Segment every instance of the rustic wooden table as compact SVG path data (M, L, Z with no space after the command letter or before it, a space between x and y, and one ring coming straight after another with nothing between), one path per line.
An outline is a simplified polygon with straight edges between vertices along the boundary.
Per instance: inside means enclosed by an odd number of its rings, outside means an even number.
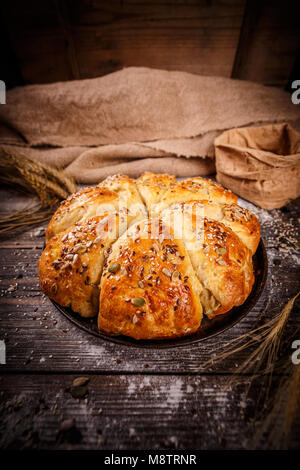
M261 386L260 379L248 394L249 376L244 376L238 386L229 385L228 378L249 352L245 351L204 371L202 363L211 357L216 348L222 346L230 339L249 331L262 322L278 313L286 302L299 291L299 255L297 259L297 232L299 225L299 205L295 202L282 209L268 212L248 204L260 218L263 238L267 249L269 263L268 278L265 289L255 308L238 324L215 338L190 346L160 350L142 349L114 344L92 336L77 327L60 314L40 291L37 273L37 262L44 245L43 231L36 227L20 234L1 239L0 263L1 275L1 322L0 339L6 343L6 364L0 365L1 414L0 427L0 447L13 449L28 448L51 449L242 449L253 448L251 437L258 414L257 401ZM21 208L25 200L14 193L1 191L1 213ZM89 376L86 396L77 398L69 392L75 377ZM300 449L300 420L297 416L288 444L291 449ZM289 323L287 334L300 326L299 302L295 304Z

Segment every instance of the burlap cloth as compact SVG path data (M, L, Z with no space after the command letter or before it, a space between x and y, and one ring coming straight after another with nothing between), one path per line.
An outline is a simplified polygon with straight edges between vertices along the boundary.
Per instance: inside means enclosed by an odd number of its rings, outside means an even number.
M178 176L206 175L215 172L213 140L224 130L249 125L297 120L300 108L292 104L289 95L283 91L253 83L219 77L204 77L182 72L174 72L144 68L131 67L99 78L15 88L7 93L7 104L0 106L0 147L58 167L81 183L96 183L110 174L122 172L134 177L147 170L172 173Z

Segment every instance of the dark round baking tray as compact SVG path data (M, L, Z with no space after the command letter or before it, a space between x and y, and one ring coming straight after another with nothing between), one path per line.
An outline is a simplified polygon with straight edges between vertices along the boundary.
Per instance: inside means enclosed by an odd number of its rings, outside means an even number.
M97 327L97 317L92 319L86 319L81 317L70 309L59 305L55 302L51 300L57 309L72 322L80 328L95 336L108 341L128 346L133 346L143 348L152 348L157 349L184 346L198 342L217 335L233 326L250 312L258 300L263 290L266 281L268 265L266 251L262 240L261 240L253 260L255 275L255 282L248 298L241 306L234 308L224 315L220 315L209 321L204 315L200 328L194 334L180 338L164 340L136 340L132 338L120 335L118 336L112 336L98 330Z

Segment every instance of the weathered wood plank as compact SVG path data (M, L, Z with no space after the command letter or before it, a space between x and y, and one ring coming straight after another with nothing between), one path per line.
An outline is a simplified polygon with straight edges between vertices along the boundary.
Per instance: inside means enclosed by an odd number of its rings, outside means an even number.
M31 0L25 4L13 0L3 6L6 19L24 78L29 83L44 83L74 78L74 75L83 78L100 76L127 66L143 66L186 71L208 75L230 76L242 22L245 0L230 0L220 3L193 0L187 1L157 0L150 2L129 0L122 2L118 0L93 2L87 1L76 2L64 1L61 10L54 7L56 3L49 0L42 2Z
M12 47L11 40L8 34L3 17L1 10L0 12L0 39L2 47L1 73L1 80L3 80L6 86L6 90L12 88L16 86L20 86L24 84L24 82L19 66L18 62Z
M74 78L69 60L68 52L69 48L62 28L60 22L54 2L48 0L41 2L34 0L29 0L26 4L17 0L13 0L2 5L5 23L24 79L26 84L37 83L46 83L61 80L69 80Z
M14 376L0 376L1 401L0 414L0 448L77 449L235 449L252 448L253 420L257 418L256 400L262 388L258 387L252 391L251 396L246 393L248 381L232 389L226 378L218 376L172 376L90 376L87 399L74 399L67 390L71 387L74 376L64 375ZM300 420L296 419L293 432L288 446L295 449L300 447ZM62 420L75 418L76 431L57 434Z
M263 0L265 1L246 2L245 16L241 32L232 74L232 78L251 80L261 82L267 85L271 85L282 86L286 85L294 64L299 49L300 39L299 27L297 17L298 2L294 1L289 2L288 8L284 1L279 1Z
M247 60L247 54L251 46L253 39L257 22L261 14L261 8L263 2L256 0L251 2L247 1L245 6L243 22L241 27L239 40L237 48L231 77L234 78L240 78L241 74L243 73L243 69Z
M144 66L174 70L181 70L206 75L230 76L241 25L244 5L244 1L228 1L221 4L202 2L196 1L187 2L157 1L151 3L126 1L121 4L117 1L99 4L91 8L89 2L81 2L75 9L72 3L70 7L71 22L78 60L82 76L98 76L126 66Z
M201 370L201 365L205 360L209 359L217 346L223 344L235 335L248 331L252 328L257 319L258 312L253 312L238 325L217 338L196 345L158 351L153 349L142 349L114 344L95 337L83 331L71 323L56 310L49 301L39 295L38 288L34 291L25 290L25 297L23 291L26 283L21 288L21 297L13 297L18 291L11 294L12 298L1 305L1 312L0 337L5 340L7 353L7 364L0 366L0 371L6 369L26 372L34 370L69 371L89 370L93 371L160 372L196 372ZM216 370L224 372L232 370L234 366L232 361L216 366ZM244 354L233 360L241 360Z

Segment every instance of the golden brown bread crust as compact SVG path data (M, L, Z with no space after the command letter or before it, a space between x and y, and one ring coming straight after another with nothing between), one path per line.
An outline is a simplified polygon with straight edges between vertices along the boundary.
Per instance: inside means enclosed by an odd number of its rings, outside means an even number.
M97 186L85 188L72 195L63 202L62 202L49 223L46 233L46 240L47 242L55 235L66 229L76 222L98 215L117 212L127 216L129 224L133 223L146 217L147 213L136 186L134 182L129 178L123 175L116 175L113 177L109 177Z
M70 227L66 230L51 238L41 256L38 263L39 276L41 288L44 293L60 305L70 307L76 312L85 317L95 316L98 312L99 302L99 285L105 257L111 245L119 235L119 217L114 214L105 214L85 220Z
M117 174L118 175L109 176L101 183L98 186L106 189L112 192L118 196L119 208L118 207L119 212L126 213L133 218L131 219L137 221L147 216L147 211L141 197L135 182L125 175Z
M118 198L117 194L105 188L99 187L87 187L73 194L63 201L51 219L46 232L46 240L47 242L55 235L65 230L76 222L98 215L110 212L115 212L118 208Z
M143 238L152 230L156 231L159 237L162 227L159 220L150 220L140 222L129 229L114 245L107 261L107 266L103 272L101 283L100 305L98 321L98 328L110 334L123 334L139 339L158 339L182 336L196 331L200 325L202 316L202 309L199 298L200 285L193 270L186 250L181 240L173 240L172 234L167 234L164 240L149 238ZM118 269L114 274L110 272L111 266L116 266L116 262Z
M159 203L152 207L152 215L158 215L166 208L175 203L186 202L193 200L208 200L220 203L237 203L237 196L230 191L224 188L220 185L209 180L199 177L190 178L177 182L177 184L171 186L166 192Z
M147 207L150 216L151 214L151 209L153 205L157 204L165 193L171 186L176 184L177 180L176 180L175 176L167 174L156 174L149 172L144 172L136 181L136 183L143 200Z
M199 217L194 213L186 213L182 227L177 222L178 211L164 211L162 218L163 222L174 229L175 236L181 237L187 248L193 267L203 288L199 293L204 312L209 318L225 313L235 306L241 305L251 292L254 280L251 252L231 229L220 222L203 217Z
M236 204L217 204L217 203L203 200L205 201L192 201L171 205L167 211L169 210L188 212L194 212L199 211L199 214L213 220L217 220L233 230L233 231L250 250L252 255L255 253L260 240L260 226L256 216L246 209Z
M228 312L232 307L243 304L251 291L254 280L252 258L259 242L260 232L259 223L254 215L236 204L237 196L211 181L201 178L190 178L177 182L174 176L146 173L135 182L126 176L118 175L108 178L96 187L86 188L71 196L60 206L51 220L47 230L47 245L39 261L39 274L42 291L62 306L68 306L83 316L95 316L99 311L98 324L100 329L110 334L123 334L139 339L162 339L187 335L197 330L201 322L203 311L209 318ZM102 231L98 228L108 225L109 229ZM153 238L146 238L150 230ZM148 218L148 213L157 215Z

